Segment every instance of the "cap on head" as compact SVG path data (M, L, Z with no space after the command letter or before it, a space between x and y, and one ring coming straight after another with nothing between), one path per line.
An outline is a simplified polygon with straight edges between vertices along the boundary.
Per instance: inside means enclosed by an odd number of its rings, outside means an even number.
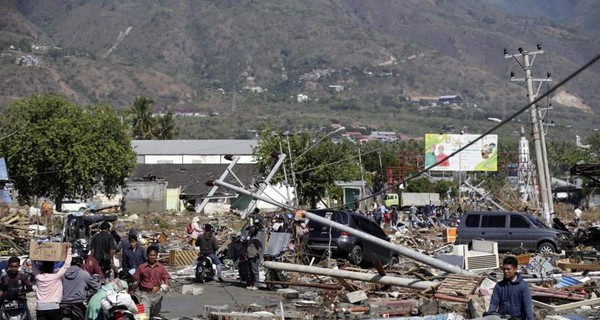
M199 221L199 217L194 217L192 220L192 222L198 222Z

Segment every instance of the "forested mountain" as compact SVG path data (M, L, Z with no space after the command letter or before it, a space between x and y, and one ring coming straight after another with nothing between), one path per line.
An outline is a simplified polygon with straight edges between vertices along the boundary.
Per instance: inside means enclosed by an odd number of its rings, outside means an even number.
M155 101L155 111L168 110L218 116L179 119L183 135L189 137L247 137L250 131L268 126L318 128L333 122L373 127L415 135L438 130L445 124L483 128L488 117L505 117L527 103L525 85L509 81L510 70L523 77L523 71L514 61L504 58L503 48L516 53L519 46L532 51L539 42L546 52L535 59L533 76L544 77L548 71L557 83L600 52L597 0L544 1L489 0L481 1L415 0L398 1L252 0L187 1L139 0L56 0L50 1L0 0L0 104L37 92L57 91L78 104L107 102L120 109L130 105L137 96L147 96ZM566 85L555 98L550 120L566 127L585 131L594 129L600 107L598 86L600 77L600 66L595 65ZM432 107L408 99L459 94L466 102L456 107ZM303 104L297 101L298 93L308 98Z

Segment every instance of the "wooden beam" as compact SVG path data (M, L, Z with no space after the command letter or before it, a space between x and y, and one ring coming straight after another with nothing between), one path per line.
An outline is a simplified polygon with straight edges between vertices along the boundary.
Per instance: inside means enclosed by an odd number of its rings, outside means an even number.
M594 305L596 304L600 304L600 298L596 298L594 299L586 300L569 303L560 305L550 305L536 300L532 300L534 306L551 310L555 312L556 312L577 308L583 306Z

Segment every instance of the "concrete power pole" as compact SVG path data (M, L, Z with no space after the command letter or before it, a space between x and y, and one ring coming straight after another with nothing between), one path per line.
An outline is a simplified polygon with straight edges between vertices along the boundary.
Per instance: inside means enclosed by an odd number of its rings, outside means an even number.
M537 105L532 105L530 109L532 128L533 128L532 137L534 144L536 156L536 165L538 177L543 214L543 218L547 225L551 226L552 222L551 215L554 210L553 206L550 174L548 165L542 118L539 109ZM530 103L534 101L541 88L541 84L552 80L548 72L547 78L533 78L531 68L537 54L542 54L541 45L537 44L537 51L527 51L522 48L518 48L519 54L510 54L504 49L505 58L510 59L514 59L525 72L525 78L514 78L514 72L511 72L511 82L527 82L528 98ZM533 81L541 83L534 94ZM523 60L523 65L516 57L521 56ZM530 62L530 56L533 57Z

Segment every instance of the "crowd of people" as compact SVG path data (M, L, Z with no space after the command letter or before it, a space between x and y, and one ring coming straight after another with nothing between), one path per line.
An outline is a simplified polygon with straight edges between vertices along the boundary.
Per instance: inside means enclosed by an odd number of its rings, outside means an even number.
M146 248L140 245L137 230L130 229L126 238L115 237L111 232L110 222L101 222L100 231L93 236L88 247L86 239L79 239L71 243L65 243L65 261L26 261L22 264L20 258L15 256L9 258L5 273L0 279L0 301L19 299L26 302L26 293L35 289L36 300L35 307L36 318L46 320L62 319L66 317L73 319L106 319L116 306L121 306L134 314L138 313L137 303L141 304L147 317L159 316L163 294L169 291L171 277L165 268L157 259L158 247L153 245ZM115 265L115 255L118 251L123 255L121 271ZM31 273L24 272L21 265L31 265ZM26 318L31 320L31 313L24 302Z
M456 226L463 211L460 205L452 212L449 205L446 203L438 206L428 205L422 207L410 206L407 212L399 212L396 207L388 208L382 203L375 203L375 208L371 211L365 214L369 218L380 226L385 229L398 226L399 220L402 214L407 214L408 226L416 228L426 227L430 227L434 225Z

